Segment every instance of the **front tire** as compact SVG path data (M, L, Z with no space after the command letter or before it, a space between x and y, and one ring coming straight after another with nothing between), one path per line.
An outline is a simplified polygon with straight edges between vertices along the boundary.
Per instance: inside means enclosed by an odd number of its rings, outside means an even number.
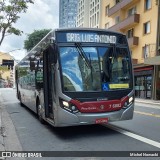
M43 111L42 113L42 107L38 99L37 104L37 113L39 121L43 124L45 124L45 122L42 116Z

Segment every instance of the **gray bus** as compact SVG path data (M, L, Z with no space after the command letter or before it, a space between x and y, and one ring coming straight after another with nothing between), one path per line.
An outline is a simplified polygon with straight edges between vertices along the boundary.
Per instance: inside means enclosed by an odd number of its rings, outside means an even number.
M17 97L21 103L29 108L37 114L41 122L45 121L56 127L78 125L99 124L117 121L132 119L134 107L134 90L133 79L132 62L127 40L125 35L119 33L101 29L81 28L72 28L68 29L57 29L50 32L29 52L27 56L22 59L16 67L16 79Z

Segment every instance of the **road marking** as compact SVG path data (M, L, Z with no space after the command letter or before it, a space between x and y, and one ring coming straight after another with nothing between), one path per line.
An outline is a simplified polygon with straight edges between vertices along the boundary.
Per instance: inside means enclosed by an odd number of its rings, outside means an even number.
M154 117L159 118L160 118L160 115L149 113L137 111L134 111L135 113L145 115Z
M102 125L116 131L120 133L135 139L148 144L158 148L160 148L160 143L149 139L141 136L133 133L120 128L113 125L108 124L106 125Z

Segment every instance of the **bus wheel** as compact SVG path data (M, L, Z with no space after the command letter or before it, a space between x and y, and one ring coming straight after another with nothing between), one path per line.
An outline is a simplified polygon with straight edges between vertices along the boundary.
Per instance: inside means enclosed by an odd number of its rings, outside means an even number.
M37 112L39 121L43 124L45 124L45 122L43 118L42 117L42 107L39 101L38 100L37 107Z

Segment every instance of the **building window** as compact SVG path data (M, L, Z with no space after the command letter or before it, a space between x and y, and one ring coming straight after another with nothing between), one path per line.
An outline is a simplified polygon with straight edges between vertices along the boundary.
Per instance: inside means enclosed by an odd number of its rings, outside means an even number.
M106 11L105 12L107 17L109 9L109 5L106 6Z
M132 38L134 35L134 29L133 28L127 31L127 38Z
M151 25L150 27L150 22L146 22L145 24L144 22L144 34L146 34L150 33Z
M99 12L97 12L97 24L99 24Z
M109 27L109 22L105 24L105 29L108 29Z
M151 0L145 0L145 10L149 10L151 7Z
M134 7L128 10L128 17L134 14L136 14L136 7Z
M116 17L115 18L115 24L119 23L120 21L120 17L118 16Z
M150 48L149 50L149 45L145 45L143 48L143 58L145 58L149 57L149 52Z
M119 3L120 2L122 1L120 0L115 0L115 4Z

